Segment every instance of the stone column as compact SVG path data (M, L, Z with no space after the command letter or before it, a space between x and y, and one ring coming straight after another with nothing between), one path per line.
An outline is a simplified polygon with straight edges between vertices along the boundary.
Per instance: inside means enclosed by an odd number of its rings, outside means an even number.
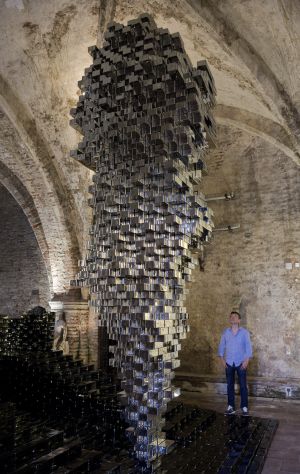
M91 308L89 313L88 332L89 354L89 363L94 364L96 368L99 368L99 345L101 342L99 339L99 317L97 313Z
M70 289L68 293L56 295L49 303L51 309L56 315L56 329L60 331L63 322L65 322L66 330L66 344L63 345L64 354L71 354L75 359L80 358L86 363L92 363L98 368L99 337L98 316L94 311L89 309L88 300L82 299L81 292L76 289Z
M64 301L64 310L68 333L67 338L69 346L69 353L76 359L82 359L85 364L89 362L88 328L89 324L89 309L87 301L82 300L80 301Z
M63 305L62 296L60 300L58 300L54 299L50 301L49 300L49 304L51 312L54 312L56 316L58 316L62 315L63 311Z
M65 343L66 337L66 322L65 322L63 306L62 296L61 294L59 298L56 297L50 301L49 300L49 304L51 311L55 313L55 325L53 339L53 350L63 350L64 354L68 353L67 347Z

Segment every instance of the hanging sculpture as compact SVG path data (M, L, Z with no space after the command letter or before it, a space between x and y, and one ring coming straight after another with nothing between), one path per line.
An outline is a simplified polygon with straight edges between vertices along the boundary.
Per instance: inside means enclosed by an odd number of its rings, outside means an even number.
M179 366L180 340L186 337L188 329L188 317L184 306L185 282L189 280L194 263L190 250L209 238L212 229L211 214L201 194L195 195L194 186L199 183L205 165L203 160L208 138L213 141L216 132L211 112L214 102L215 89L213 78L205 61L200 61L195 69L191 64L179 35L157 27L153 19L145 14L125 25L114 23L109 24L102 49L95 47L88 49L94 61L79 83L82 93L76 108L71 111L72 116L71 125L83 134L83 140L70 155L95 172L90 190L92 195L93 221L87 255L77 279L71 284L79 286L89 286L92 306L99 315L100 324L106 327L110 338L116 341L112 363L118 370L123 380L123 388L126 398L126 417L135 440L135 450L137 458L149 464L156 456L167 451L168 444L162 431L163 417L167 404L176 394L172 382L175 368Z

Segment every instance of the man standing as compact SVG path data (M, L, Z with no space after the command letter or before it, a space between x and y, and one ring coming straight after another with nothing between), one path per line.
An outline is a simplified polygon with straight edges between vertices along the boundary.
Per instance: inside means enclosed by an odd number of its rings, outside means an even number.
M227 385L228 407L225 413L227 415L231 415L235 413L235 396L234 392L235 376L235 372L237 372L240 389L242 416L249 416L248 407L248 394L246 372L249 360L252 356L252 350L249 332L244 328L240 327L241 318L239 313L233 310L229 316L229 320L231 327L226 329L222 334L219 346L218 353L221 359L221 362L225 369L226 375Z

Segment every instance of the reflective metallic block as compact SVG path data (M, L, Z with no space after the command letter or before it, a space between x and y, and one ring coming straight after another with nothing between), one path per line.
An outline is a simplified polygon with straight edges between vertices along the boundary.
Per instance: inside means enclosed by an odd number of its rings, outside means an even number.
M212 228L211 214L201 194L194 195L194 186L199 183L205 168L204 155L209 142L213 143L215 136L214 122L211 112L215 99L215 88L213 78L205 61L200 61L195 69L186 54L179 34L170 34L168 30L157 28L152 18L147 15L143 15L126 26L114 23L109 25L103 48L90 47L93 62L79 83L82 93L76 108L71 111L73 118L71 125L83 134L83 139L71 156L95 172L90 190L94 217L88 244L88 256L81 264L82 268L74 285L89 286L92 306L99 315L99 324L106 326L110 339L115 340L113 364L123 379L123 389L127 398L126 417L132 427L137 457L147 463L170 448L161 429L168 400L178 394L172 385L173 371L179 364L180 339L185 338L188 330L188 316L183 305L185 282L189 280L194 266L191 250L209 238Z

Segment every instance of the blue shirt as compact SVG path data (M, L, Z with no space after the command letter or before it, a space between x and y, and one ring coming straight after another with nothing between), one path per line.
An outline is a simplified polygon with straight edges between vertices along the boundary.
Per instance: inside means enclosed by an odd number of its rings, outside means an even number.
M221 337L218 351L218 355L223 358L225 354L225 360L228 365L233 365L238 366L247 358L252 357L252 349L249 332L241 326L235 336L230 328L225 329Z

